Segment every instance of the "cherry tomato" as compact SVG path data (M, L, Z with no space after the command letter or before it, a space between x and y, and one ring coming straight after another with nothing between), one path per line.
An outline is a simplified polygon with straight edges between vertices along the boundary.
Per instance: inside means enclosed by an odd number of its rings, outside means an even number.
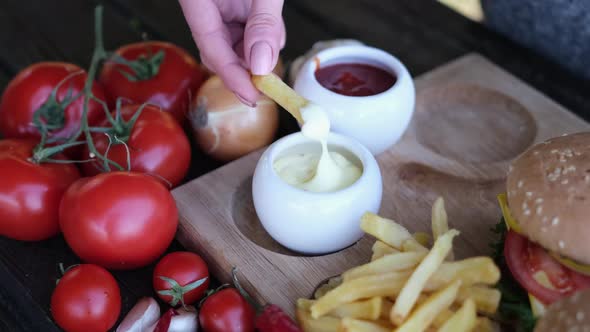
M29 160L38 141L30 138L27 139L10 139L0 140L0 234L13 239L28 241L44 240L59 233L58 209L61 198L68 187L81 176L73 164L43 163L35 163ZM54 155L54 159L65 159L60 155Z
M83 110L84 97L79 93L83 90L88 74L81 68L73 64L61 62L39 62L28 67L19 72L10 82L4 91L0 104L0 133L7 138L18 138L27 137L40 138L40 132L32 125L33 115L48 99L52 91L60 82L69 77L60 87L57 91L57 103L63 103L68 97L75 98L65 109L57 104L52 109L55 114L45 119L48 125L56 126L61 129L52 130L51 136L62 138L67 138L74 134L80 127L80 121ZM88 110L88 124L93 125L101 121L105 116L104 110L98 102L90 100ZM92 92L97 99L106 100L103 90L96 82L92 88Z
M209 286L209 274L207 266L203 259L197 254L190 252L174 252L166 255L159 261L154 270L153 277L153 286L159 297L164 301L170 304L174 307L183 303L186 305L193 304L201 298ZM173 282L164 280L162 277L172 279Z
M132 171L152 174L162 178L165 185L174 187L180 183L189 169L191 156L191 150L189 141L181 126L167 113L154 106L149 105L144 108L132 128L127 129L123 127L119 132L112 133L122 141L111 139L112 145L109 141L109 137L103 134L96 134L92 136L97 151L103 154L108 150L108 159L114 161L123 167L127 168L127 158L129 154ZM100 170L100 161L83 163L83 173L89 176L98 174ZM121 108L122 120L129 121L141 105L130 105ZM86 145L83 156L89 156L89 151ZM110 124L106 119L101 127L106 127Z
M102 332L107 331L114 326L121 312L121 298L119 286L113 276L104 268L91 264L81 264L68 270L58 282L51 298L51 313L56 323L67 332Z
M179 123L184 123L192 93L196 91L204 81L206 75L197 62L187 51L170 43L158 41L145 41L126 45L116 50L115 54L129 61L134 61L133 64L125 64L112 60L105 63L100 73L99 80L105 88L112 109L118 97L123 97L136 103L150 102L159 106L166 111L171 113ZM163 59L157 56L159 51L163 51Z
M253 332L255 329L255 310L240 294L235 288L225 288L207 297L202 304L199 314L199 321L205 332Z
M550 304L577 291L590 287L590 278L572 270L562 265L552 257L542 248L524 237L513 231L509 231L506 236L504 250L504 255L508 266L515 279L531 294L546 305ZM537 282L533 275L540 271L545 272L549 280L555 289L548 288Z
M101 173L93 178L82 178L71 185L64 195L60 205L60 224L66 241L73 251L84 261L113 269L132 269L142 267L154 261L162 254L172 241L178 224L178 212L172 195L163 185L151 176L139 173L125 172Z

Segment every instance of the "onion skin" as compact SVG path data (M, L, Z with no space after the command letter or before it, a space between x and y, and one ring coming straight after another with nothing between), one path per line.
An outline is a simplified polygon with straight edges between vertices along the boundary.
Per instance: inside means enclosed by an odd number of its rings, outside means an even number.
M150 297L143 297L138 302L130 311L118 327L117 326L116 332L145 332L152 331L160 316L160 309L156 300Z
M226 88L219 76L213 75L201 87L189 110L189 117L193 133L194 140L204 153L219 161L228 162L268 145L274 140L279 124L278 106L274 101L261 94L257 102L257 107L251 108L241 103L232 91Z
M177 315L173 316L171 320L168 332L198 332L198 319L197 310L192 306L187 306L187 308L180 308L176 311Z

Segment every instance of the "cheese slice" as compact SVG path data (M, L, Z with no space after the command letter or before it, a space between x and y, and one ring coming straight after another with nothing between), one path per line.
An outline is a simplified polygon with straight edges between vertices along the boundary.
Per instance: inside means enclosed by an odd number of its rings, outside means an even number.
M518 222L512 217L507 201L507 197L505 193L497 194L497 198L506 224L508 229L520 234L522 234L522 230ZM559 263L578 273L590 276L590 265L583 264L562 256L553 252L548 251L550 255L556 259Z
M507 196L505 193L497 194L497 197L507 228L517 233L521 234L522 230L518 222L512 217L507 201ZM588 275L590 276L590 265L582 264L549 251L547 252L560 263L568 268L581 274ZM531 294L528 293L529 300L534 317L540 317L545 313L546 307L544 304ZM544 271L538 271L533 276L536 281L543 286L550 289L555 290L555 288L550 281L547 275Z
M507 197L505 193L497 194L497 198L502 211L503 216L508 229L520 234L521 234L522 231L520 226L517 221L513 218L509 209L507 201Z
M550 253L553 258L554 258L561 264L572 270L584 275L590 276L590 266L580 263L568 258L562 257L561 255L551 252Z
M528 294L531 307L534 317L538 317L542 316L545 312L546 308L544 304L531 294ZM540 284L544 287L550 289L555 290L555 288L544 271L539 271L533 274L533 278Z

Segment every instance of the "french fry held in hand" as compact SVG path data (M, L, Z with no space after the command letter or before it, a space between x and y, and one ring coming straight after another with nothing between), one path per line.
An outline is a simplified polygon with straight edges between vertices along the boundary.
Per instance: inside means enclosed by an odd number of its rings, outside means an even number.
M303 121L300 110L310 102L298 94L274 73L271 73L267 75L252 75L251 79L255 87L267 96L276 102L287 111L302 125Z
M408 229L392 220L370 213L365 213L361 219L361 228L377 239L372 248L371 261L344 271L338 278L330 279L329 283L319 288L314 300L299 300L297 307L297 315L305 332L330 331L393 331L397 332L412 331L493 331L493 322L488 318L479 314L493 316L498 309L501 293L493 287L500 279L500 271L491 258L484 256L453 260L453 239L459 236L459 231L449 227L443 199L439 197L433 205L431 212L432 235L418 232L412 234ZM435 242L429 247L432 238Z

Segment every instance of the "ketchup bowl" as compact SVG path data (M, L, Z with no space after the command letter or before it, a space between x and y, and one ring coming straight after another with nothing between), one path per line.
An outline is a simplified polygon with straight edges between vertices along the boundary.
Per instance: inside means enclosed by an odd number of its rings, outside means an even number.
M303 64L294 81L294 90L304 97L321 106L327 111L334 132L353 137L368 148L372 154L377 155L386 150L397 142L409 126L415 108L415 89L412 77L404 65L394 56L382 50L364 45L349 45L345 46L336 46L323 50Z
M300 131L281 138L268 147L259 160L253 175L252 191L254 206L261 224L273 239L290 250L307 255L318 255L336 252L353 244L361 238L364 234L360 227L361 216L367 211L378 213L382 197L382 179L378 164L370 151L356 140L339 134L330 133L327 140L328 149L339 153L362 169L360 176L355 182L339 190L328 192L310 192L291 185L281 178L274 168L275 161L288 155L300 153L321 153L321 146L318 142L305 137Z

